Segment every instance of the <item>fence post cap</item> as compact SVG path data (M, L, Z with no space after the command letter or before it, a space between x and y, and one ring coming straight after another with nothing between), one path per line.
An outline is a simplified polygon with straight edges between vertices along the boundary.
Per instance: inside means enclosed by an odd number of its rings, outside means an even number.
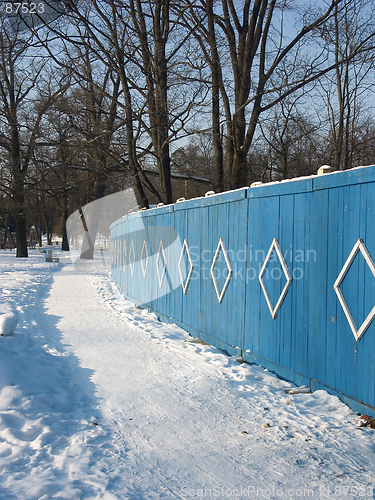
M333 171L332 167L328 165L324 165L320 167L317 172L317 175L323 175L327 173L329 173Z

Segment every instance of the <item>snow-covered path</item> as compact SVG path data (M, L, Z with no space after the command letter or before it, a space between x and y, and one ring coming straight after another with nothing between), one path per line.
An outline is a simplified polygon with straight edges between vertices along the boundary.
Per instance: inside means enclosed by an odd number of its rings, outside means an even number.
M185 341L190 337L178 327L161 323L154 316L126 301L111 282L107 268L99 260L88 264L82 273L65 258L62 264L46 264L39 254L24 262L3 254L0 258L1 304L18 308L19 322L14 337L0 337L0 498L6 500L92 499L227 498L373 498L375 463L375 430L358 427L358 416L336 398L321 390L312 394L286 395L284 389L292 385L258 366L241 364L210 346Z

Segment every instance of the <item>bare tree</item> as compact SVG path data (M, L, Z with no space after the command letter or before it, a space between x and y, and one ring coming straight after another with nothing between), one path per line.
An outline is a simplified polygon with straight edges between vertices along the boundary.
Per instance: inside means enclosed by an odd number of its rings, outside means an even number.
M261 114L266 112L299 89L306 88L312 83L352 60L355 55L364 54L373 46L374 33L369 33L360 42L351 53L340 53L335 61L331 59L325 48L320 49L317 40L321 33L342 9L349 9L352 3L341 0L332 0L325 12L304 11L299 27L292 26L292 21L296 22L297 11L291 13L288 1L279 3L274 0L247 0L240 4L232 0L223 0L214 4L207 0L201 0L200 4L204 7L207 17L200 16L205 27L200 30L199 34L210 48L206 53L211 63L213 88L218 78L226 125L226 159L229 170L229 188L237 188L247 184L247 157L253 142ZM214 9L215 35L219 39L225 38L225 44L221 42L220 51L214 51L217 44L214 40L211 21L212 9ZM190 12L198 18L200 10L191 8ZM217 114L213 114L213 127L217 128ZM230 60L229 66L224 60L228 55ZM284 33L287 24L289 33ZM216 89L212 95L217 96ZM220 59L219 70L217 59Z
M268 160L267 167L270 171L270 180L278 180L307 175L315 174L318 165L323 164L324 150L321 139L318 132L321 127L321 122L315 119L314 113L309 112L308 102L305 95L301 92L287 98L271 109L268 115L263 117L259 122L259 126L261 133L261 141ZM254 175L251 180L256 180Z
M372 13L372 2L365 0L344 4L340 10L336 5L332 19L322 27L321 36L327 51L336 64L335 73L328 75L320 81L322 91L321 94L326 104L327 113L330 129L332 152L332 166L337 170L344 170L353 167L353 147L355 140L354 136L357 123L364 111L361 105L373 91L373 82L375 62L370 45L366 51L369 40L371 44L375 30L375 24Z
M6 164L9 170L10 179L9 192L13 203L16 222L17 250L17 257L27 257L26 212L27 207L25 201L26 188L25 181L34 150L37 146L37 141L40 134L40 126L43 116L57 98L68 86L67 80L63 78L57 86L46 71L46 63L43 58L35 55L40 49L32 35L28 34L21 36L10 29L3 16L0 20L0 118L1 122L0 141L0 147L6 152Z
M210 68L211 74L211 109L212 131L212 138L214 153L214 167L216 179L215 188L219 192L224 190L224 167L223 128L221 124L220 99L220 87L223 81L221 62L220 58L215 25L214 0L201 0L197 2L188 3L189 9L184 15L187 20L187 26L195 26L191 33L197 40L203 55Z
M201 83L200 78L192 78L192 72L200 72L200 65L190 65L193 59L188 40L190 35L180 22L181 13L179 2L134 0L126 3L115 0L102 0L99 4L93 1L79 6L72 4L67 27L62 24L50 27L49 32L44 34L44 46L57 64L71 65L70 54L74 45L81 47L88 43L92 54L110 71L118 74L121 90L120 98L112 97L124 111L127 151L126 163L132 178L137 199L141 206L149 207L145 189L149 190L158 200L167 203L172 202L172 191L170 173L170 143L189 133L187 124L194 114L194 110L204 101L207 85ZM160 192L154 187L142 165L154 163L159 174ZM63 48L58 56L51 39L57 35ZM86 78L84 72L74 65L77 78ZM185 58L178 56L183 49ZM63 51L66 58L60 58Z

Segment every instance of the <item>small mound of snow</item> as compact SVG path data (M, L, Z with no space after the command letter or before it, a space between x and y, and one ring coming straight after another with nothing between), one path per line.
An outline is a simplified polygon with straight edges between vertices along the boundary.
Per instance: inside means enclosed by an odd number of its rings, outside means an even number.
M16 313L14 312L8 312L10 313L1 314L0 317L0 335L3 336L10 336L14 334L18 322L18 318Z

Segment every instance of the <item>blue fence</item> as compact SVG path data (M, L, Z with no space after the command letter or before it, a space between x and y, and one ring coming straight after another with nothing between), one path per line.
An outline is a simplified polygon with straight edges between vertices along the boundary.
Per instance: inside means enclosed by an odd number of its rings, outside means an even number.
M309 385L313 391L320 388L337 395L356 410L375 414L375 321L375 267L371 256L375 256L375 165L341 172L277 183L265 184L202 198L194 199L125 216L111 225L113 279L127 298L156 312L160 317L181 326L195 336L234 355L242 356L245 361L257 363L296 383Z

